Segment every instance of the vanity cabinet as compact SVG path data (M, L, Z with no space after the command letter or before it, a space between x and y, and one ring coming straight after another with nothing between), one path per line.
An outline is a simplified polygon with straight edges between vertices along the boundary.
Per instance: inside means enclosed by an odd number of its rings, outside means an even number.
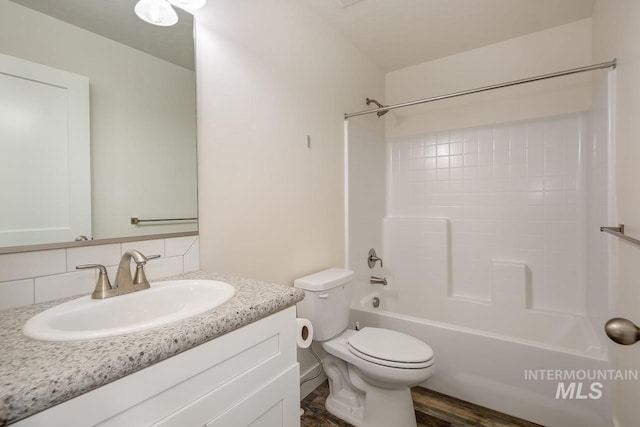
M281 311L177 355L27 418L15 424L21 427L46 426L135 426L190 427L283 426L288 427L299 426L299 366L296 360L295 321L295 306Z

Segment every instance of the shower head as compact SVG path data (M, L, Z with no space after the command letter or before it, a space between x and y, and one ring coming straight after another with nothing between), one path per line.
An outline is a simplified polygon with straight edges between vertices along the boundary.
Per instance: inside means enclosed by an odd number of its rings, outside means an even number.
M373 103L379 108L381 108L386 107L374 99L371 99L367 97L366 100L366 104L369 105L372 103ZM382 110L384 111L379 111L377 112L377 116L380 117L386 114L389 110Z

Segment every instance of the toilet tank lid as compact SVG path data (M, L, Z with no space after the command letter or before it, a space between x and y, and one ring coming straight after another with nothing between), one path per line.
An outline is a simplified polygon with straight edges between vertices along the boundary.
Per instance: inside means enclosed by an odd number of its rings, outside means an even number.
M332 268L299 278L294 281L294 287L305 290L312 291L322 291L331 289L345 284L351 281L354 276L354 272L348 269L336 268Z

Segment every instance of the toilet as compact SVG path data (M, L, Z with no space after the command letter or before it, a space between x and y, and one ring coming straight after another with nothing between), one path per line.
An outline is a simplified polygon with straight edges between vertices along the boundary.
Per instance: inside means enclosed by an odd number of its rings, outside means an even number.
M294 280L294 287L305 290L305 297L297 306L298 316L308 318L313 326L314 338L327 353L323 361L323 368L329 379L330 394L326 401L326 409L334 415L356 426L371 427L416 427L416 422L410 388L427 380L435 372L433 350L422 341L403 333L381 328L365 327L357 331L348 328L349 310L354 273L349 269L332 268Z

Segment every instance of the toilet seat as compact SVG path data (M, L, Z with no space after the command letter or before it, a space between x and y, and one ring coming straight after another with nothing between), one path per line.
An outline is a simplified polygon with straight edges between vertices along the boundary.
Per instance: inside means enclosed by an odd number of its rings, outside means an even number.
M387 390L396 390L421 384L433 375L435 364L435 356L431 355L430 360L420 363L392 362L364 354L357 355L354 348L350 348L348 341L352 337L361 333L364 329L357 331L348 329L330 340L321 342L322 347L328 354L345 362L351 370L359 375L368 383ZM423 343L419 347L425 346L429 347ZM355 340L356 346L359 340ZM428 354L423 358L428 358Z
M352 354L364 360L380 365L388 367L406 369L421 369L433 365L433 350L425 343L411 336L398 332L386 329L366 327L350 336L347 341L347 347Z

